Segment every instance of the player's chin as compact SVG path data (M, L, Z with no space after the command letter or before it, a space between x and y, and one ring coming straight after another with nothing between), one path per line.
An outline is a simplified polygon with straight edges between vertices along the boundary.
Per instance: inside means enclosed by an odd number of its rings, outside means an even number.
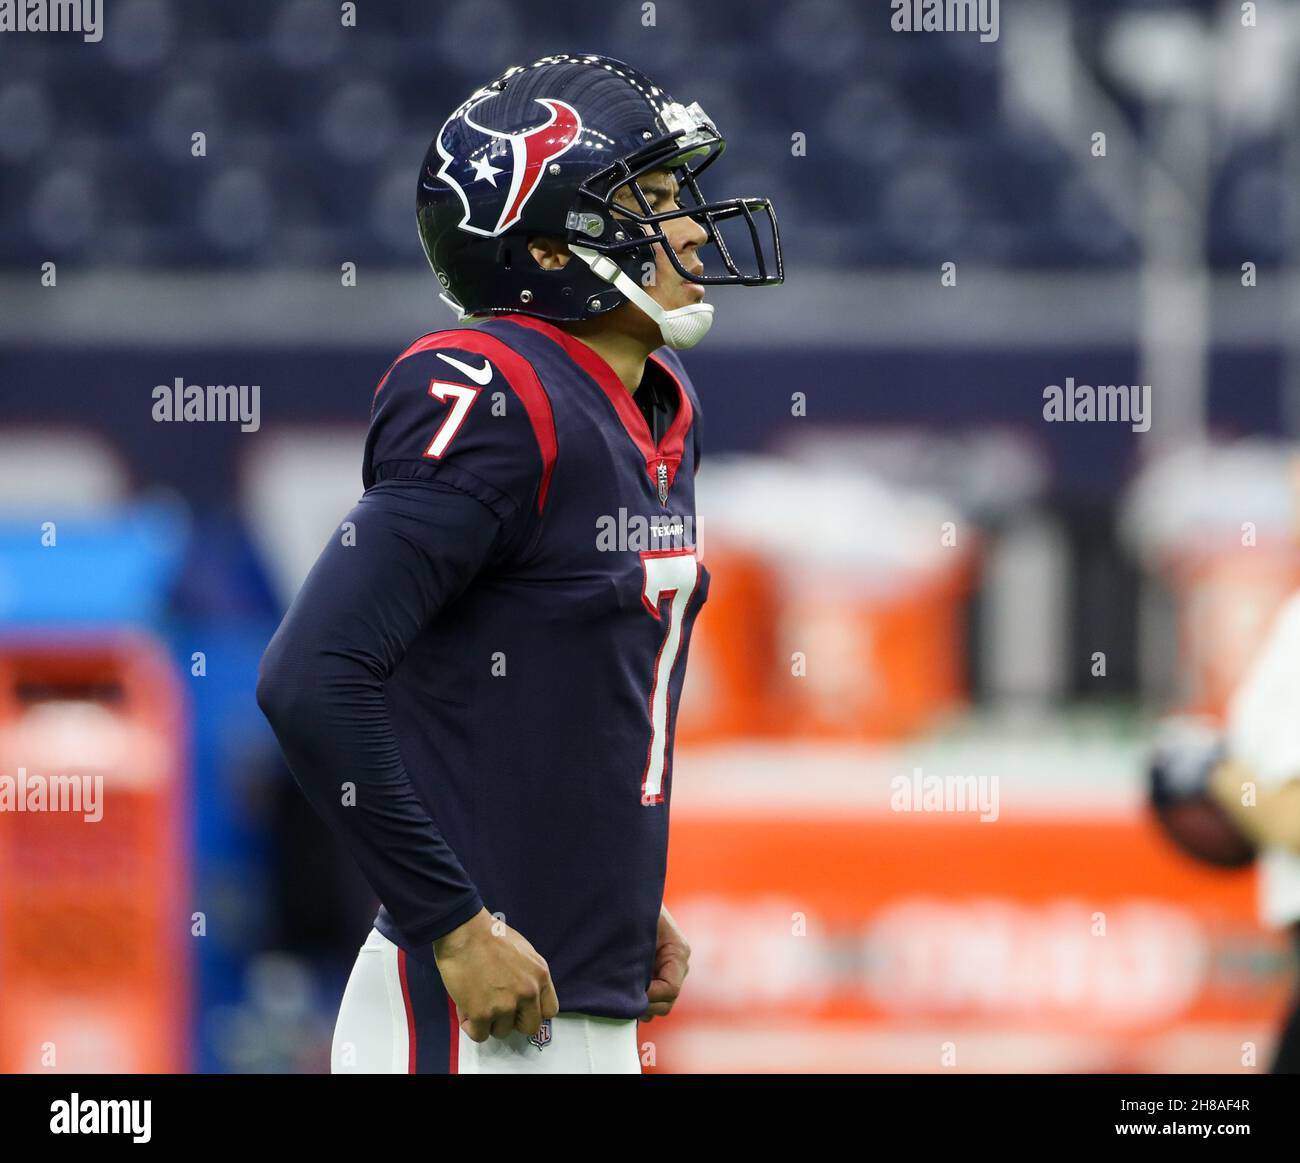
M679 296L682 300L681 305L688 305L701 302L705 297L705 286L683 280L681 281Z

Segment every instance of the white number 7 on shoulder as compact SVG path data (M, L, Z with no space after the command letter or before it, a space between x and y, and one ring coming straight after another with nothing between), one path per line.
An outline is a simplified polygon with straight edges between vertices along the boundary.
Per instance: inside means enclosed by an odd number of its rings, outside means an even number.
M428 387L429 395L440 402L453 401L452 407L436 433L424 454L426 458L440 459L450 442L461 426L481 389L476 387L433 380Z
M645 551L640 554L644 572L642 596L643 604L656 620L663 621L661 604L670 599L665 636L655 662L649 700L651 732L642 784L642 805L651 806L662 802L670 709L669 704L671 676L681 648L684 617L699 580L699 569L694 549Z

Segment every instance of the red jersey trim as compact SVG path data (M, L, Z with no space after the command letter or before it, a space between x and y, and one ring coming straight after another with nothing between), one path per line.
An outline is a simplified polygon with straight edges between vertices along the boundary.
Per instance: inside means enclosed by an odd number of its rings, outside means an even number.
M693 420L693 408L689 397L679 379L664 363L652 354L650 358L666 374L678 393L678 411L658 448L653 444L650 430L632 395L605 360L589 346L549 322L530 316L512 314L499 317L507 321L537 331L559 345L569 356L602 390L610 400L627 434L641 452L646 464L646 471L653 484L656 479L656 466L661 460L667 464L670 487L681 460L686 435Z
M447 998L448 1004L450 1034L449 1043L449 1073L454 1075L459 1073L459 1058L460 1024L456 1004L449 994Z
M497 337L475 330L450 330L425 336L415 342L394 361L376 388L375 395L376 400L393 371L403 360L420 353L441 348L459 349L483 356L498 366L523 404L535 437L542 460L542 470L538 494L538 513L543 511L558 453L554 415L549 398L535 371L526 359Z
M407 976L407 953L399 948L397 952L397 961L401 990L406 1014L408 1049L408 1073L417 1073L417 1032L412 999Z

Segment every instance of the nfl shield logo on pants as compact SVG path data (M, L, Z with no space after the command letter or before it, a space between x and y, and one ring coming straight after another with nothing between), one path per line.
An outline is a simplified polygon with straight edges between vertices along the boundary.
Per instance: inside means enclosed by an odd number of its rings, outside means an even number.
M528 1041L537 1047L540 1051L550 1042L552 1035L552 1022L549 1018L544 1020L541 1026L537 1032L529 1036Z

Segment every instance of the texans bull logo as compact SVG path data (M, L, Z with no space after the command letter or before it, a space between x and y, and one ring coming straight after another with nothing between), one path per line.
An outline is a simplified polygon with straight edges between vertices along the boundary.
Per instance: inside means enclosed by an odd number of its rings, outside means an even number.
M550 114L544 123L520 132L502 132L479 124L471 116L486 102L497 98L493 93L448 119L439 134L437 144L443 161L436 175L455 190L465 209L459 228L486 236L497 236L519 220L527 203L537 189L549 163L567 151L576 142L583 126L576 110L564 101L548 98L534 99Z

